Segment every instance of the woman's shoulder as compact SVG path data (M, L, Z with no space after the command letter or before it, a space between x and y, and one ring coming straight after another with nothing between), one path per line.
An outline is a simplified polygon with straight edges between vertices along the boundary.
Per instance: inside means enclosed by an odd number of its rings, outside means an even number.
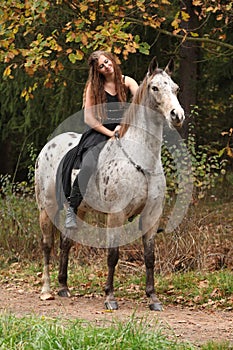
M138 86L137 81L132 78L128 76L124 75L123 78L124 83L126 87L130 90L133 95L134 95L135 91L137 90Z

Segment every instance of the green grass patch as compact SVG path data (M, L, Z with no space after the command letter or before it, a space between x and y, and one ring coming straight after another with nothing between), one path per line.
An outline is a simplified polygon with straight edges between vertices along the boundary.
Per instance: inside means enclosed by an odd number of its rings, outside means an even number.
M88 350L92 349L105 350L135 350L152 350L156 349L160 350L171 349L187 350L195 349L195 347L187 343L178 342L173 335L167 336L163 334L163 330L157 326L152 328L149 322L134 319L134 317L129 321L125 323L120 322L108 324L107 327L103 326L97 326L80 320L70 321L55 320L46 318L29 317L17 318L11 315L2 315L0 318L0 348L3 350L11 350L15 349L20 350L45 350L50 349L75 350L79 350L83 349Z
M205 273L196 271L172 274L168 276L157 276L157 290L158 294L163 296L167 302L177 303L189 306L215 307L224 308L232 308L233 282L233 271L227 270L225 270Z

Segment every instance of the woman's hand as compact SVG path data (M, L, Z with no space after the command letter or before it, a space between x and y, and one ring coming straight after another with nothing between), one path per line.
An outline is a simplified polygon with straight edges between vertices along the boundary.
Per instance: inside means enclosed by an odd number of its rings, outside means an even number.
M113 140L117 139L116 138L116 134L119 133L120 128L121 130L121 125L117 125L115 129L114 130L113 132L112 130L112 135L110 139Z

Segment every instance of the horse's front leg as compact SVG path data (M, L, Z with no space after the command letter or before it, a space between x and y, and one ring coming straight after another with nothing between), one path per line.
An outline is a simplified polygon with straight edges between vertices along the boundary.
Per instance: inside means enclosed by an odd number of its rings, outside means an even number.
M115 247L117 248L109 248L108 253L107 263L108 265L108 275L106 284L105 289L106 296L105 305L106 309L113 310L117 310L118 308L118 304L114 296L114 287L113 285L115 268L117 264L119 257L119 247Z
M68 267L69 253L71 248L74 243L72 240L66 237L62 234L60 236L60 258L59 273L58 277L59 283L59 288L58 295L62 297L70 297L70 294L67 283L67 271Z
M162 311L162 305L157 296L156 296L154 284L154 268L155 256L154 252L155 244L155 234L154 229L150 229L143 237L144 255L145 266L146 268L146 295L150 298L151 302L149 306L151 310L156 311Z

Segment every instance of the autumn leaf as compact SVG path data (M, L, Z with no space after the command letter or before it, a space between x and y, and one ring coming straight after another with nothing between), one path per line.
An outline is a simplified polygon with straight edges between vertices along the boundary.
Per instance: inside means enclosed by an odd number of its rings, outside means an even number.
M193 0L192 2L193 6L201 6L203 4L202 1L198 0Z
M79 8L81 12L84 12L88 10L88 6L84 4L81 2L80 1Z
M9 66L7 66L3 73L3 76L6 77L10 76L11 72L11 67Z
M180 21L181 23L180 19L177 18L173 20L171 24L175 29L178 29L179 27Z
M228 145L226 148L227 154L229 157L233 158L233 152L232 147L231 149Z
M191 31L190 33L192 37L198 37L200 35L198 33L194 32Z
M189 20L190 16L187 12L183 11L181 11L181 16L182 20L184 20L186 22Z
M115 45L114 49L114 53L117 55L119 55L121 52L121 48L120 47L116 47Z

